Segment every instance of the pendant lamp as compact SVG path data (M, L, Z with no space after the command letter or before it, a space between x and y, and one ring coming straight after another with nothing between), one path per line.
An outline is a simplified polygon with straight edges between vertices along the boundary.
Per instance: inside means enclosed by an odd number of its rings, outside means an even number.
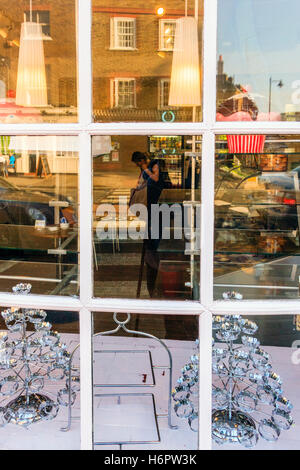
M38 107L47 106L47 88L45 66L43 40L42 28L41 24L32 21L32 14L30 11L30 22L22 22L21 29L20 44L17 79L16 100L16 104L27 107Z
M193 107L200 106L201 102L200 89L199 47L198 40L198 26L195 17L186 16L176 20L176 25L174 46L170 87L169 102L169 106Z

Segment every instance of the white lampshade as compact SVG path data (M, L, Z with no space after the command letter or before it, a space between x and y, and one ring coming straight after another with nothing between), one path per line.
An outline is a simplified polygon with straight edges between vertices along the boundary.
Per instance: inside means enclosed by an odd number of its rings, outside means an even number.
M45 67L42 29L41 24L33 22L24 22L21 26L20 46L19 55L17 80L16 101L17 105L34 107L41 106L47 106L47 89Z
M169 98L169 106L195 107L201 105L200 86L199 49L198 38L198 26L195 18L186 16L178 19L176 22L176 26L174 47Z

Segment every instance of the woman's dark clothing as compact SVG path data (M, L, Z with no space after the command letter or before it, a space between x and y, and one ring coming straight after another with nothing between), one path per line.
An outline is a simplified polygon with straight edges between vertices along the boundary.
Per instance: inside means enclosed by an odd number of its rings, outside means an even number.
M154 181L146 172L147 171L143 171L142 174L143 179L147 181L147 203L148 213L150 212L151 214L151 204L157 204L158 201L161 193L164 187L164 183L163 174L160 170L160 161L156 159L152 160L151 160L148 166L148 171L149 169L152 173L153 171L153 167L158 164L159 170L159 179L158 181Z
M159 238L155 239L152 239L151 232L151 209L152 205L157 204L163 189L171 186L170 178L167 171L165 171L165 162L161 159L154 159L150 161L148 168L152 173L154 165L158 165L159 169L159 177L158 181L154 181L145 171L142 172L142 176L145 181L147 181L147 199L148 221L148 239L144 241L145 245L145 260L147 268L147 286L150 296L153 297L159 265L159 255L157 251L162 235L162 227L161 214L159 214Z
M151 208L153 204L157 204L159 200L162 190L169 185L170 179L168 174L165 170L165 162L160 159L154 159L149 162L148 169L152 172L154 166L158 164L159 170L159 177L158 181L154 181L144 170L142 174L143 179L147 181L147 199L148 221L148 235L147 248L153 250L157 250L160 241L162 228L161 227L161 222L160 220L159 235L159 239L152 239L151 234Z

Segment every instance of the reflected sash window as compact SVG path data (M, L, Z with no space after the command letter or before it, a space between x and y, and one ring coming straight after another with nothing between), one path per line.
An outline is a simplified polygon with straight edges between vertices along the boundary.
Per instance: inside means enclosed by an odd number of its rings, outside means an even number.
M136 83L135 79L120 78L111 80L111 107L130 108L136 107Z
M111 49L120 49L122 50L131 49L131 50L136 48L136 18L129 18L115 17L111 19Z

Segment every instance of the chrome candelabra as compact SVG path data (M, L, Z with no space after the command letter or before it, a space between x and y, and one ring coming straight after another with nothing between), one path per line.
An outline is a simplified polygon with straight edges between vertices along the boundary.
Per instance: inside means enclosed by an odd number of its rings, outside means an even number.
M225 347L213 347L213 388L212 433L213 440L219 444L229 443L240 444L246 447L254 447L260 437L269 442L277 441L282 431L287 430L292 426L293 420L290 413L293 407L290 401L283 394L281 377L273 371L270 361L270 354L261 348L259 340L253 336L258 328L257 324L239 315L227 315L213 317L213 329L217 343L225 343ZM182 370L182 374L173 393L173 397L176 402L174 408L177 416L187 418L192 431L197 431L197 417L198 372L199 360L195 354Z
M51 420L56 417L60 406L69 406L70 399L74 403L79 386L79 376L75 375L71 379L73 393L69 394L68 388L70 371L69 366L70 355L65 344L61 341L59 333L52 330L52 324L46 321L47 314L44 310L30 309L8 308L1 313L8 330L0 332L0 395L2 399L0 411L0 425L3 426L9 423L17 424L26 427L35 422L42 420ZM31 284L17 284L12 291L19 294L29 294L31 290ZM56 381L59 389L57 393L50 392L49 386L46 393L43 389ZM60 389L61 382L66 379L66 386Z

